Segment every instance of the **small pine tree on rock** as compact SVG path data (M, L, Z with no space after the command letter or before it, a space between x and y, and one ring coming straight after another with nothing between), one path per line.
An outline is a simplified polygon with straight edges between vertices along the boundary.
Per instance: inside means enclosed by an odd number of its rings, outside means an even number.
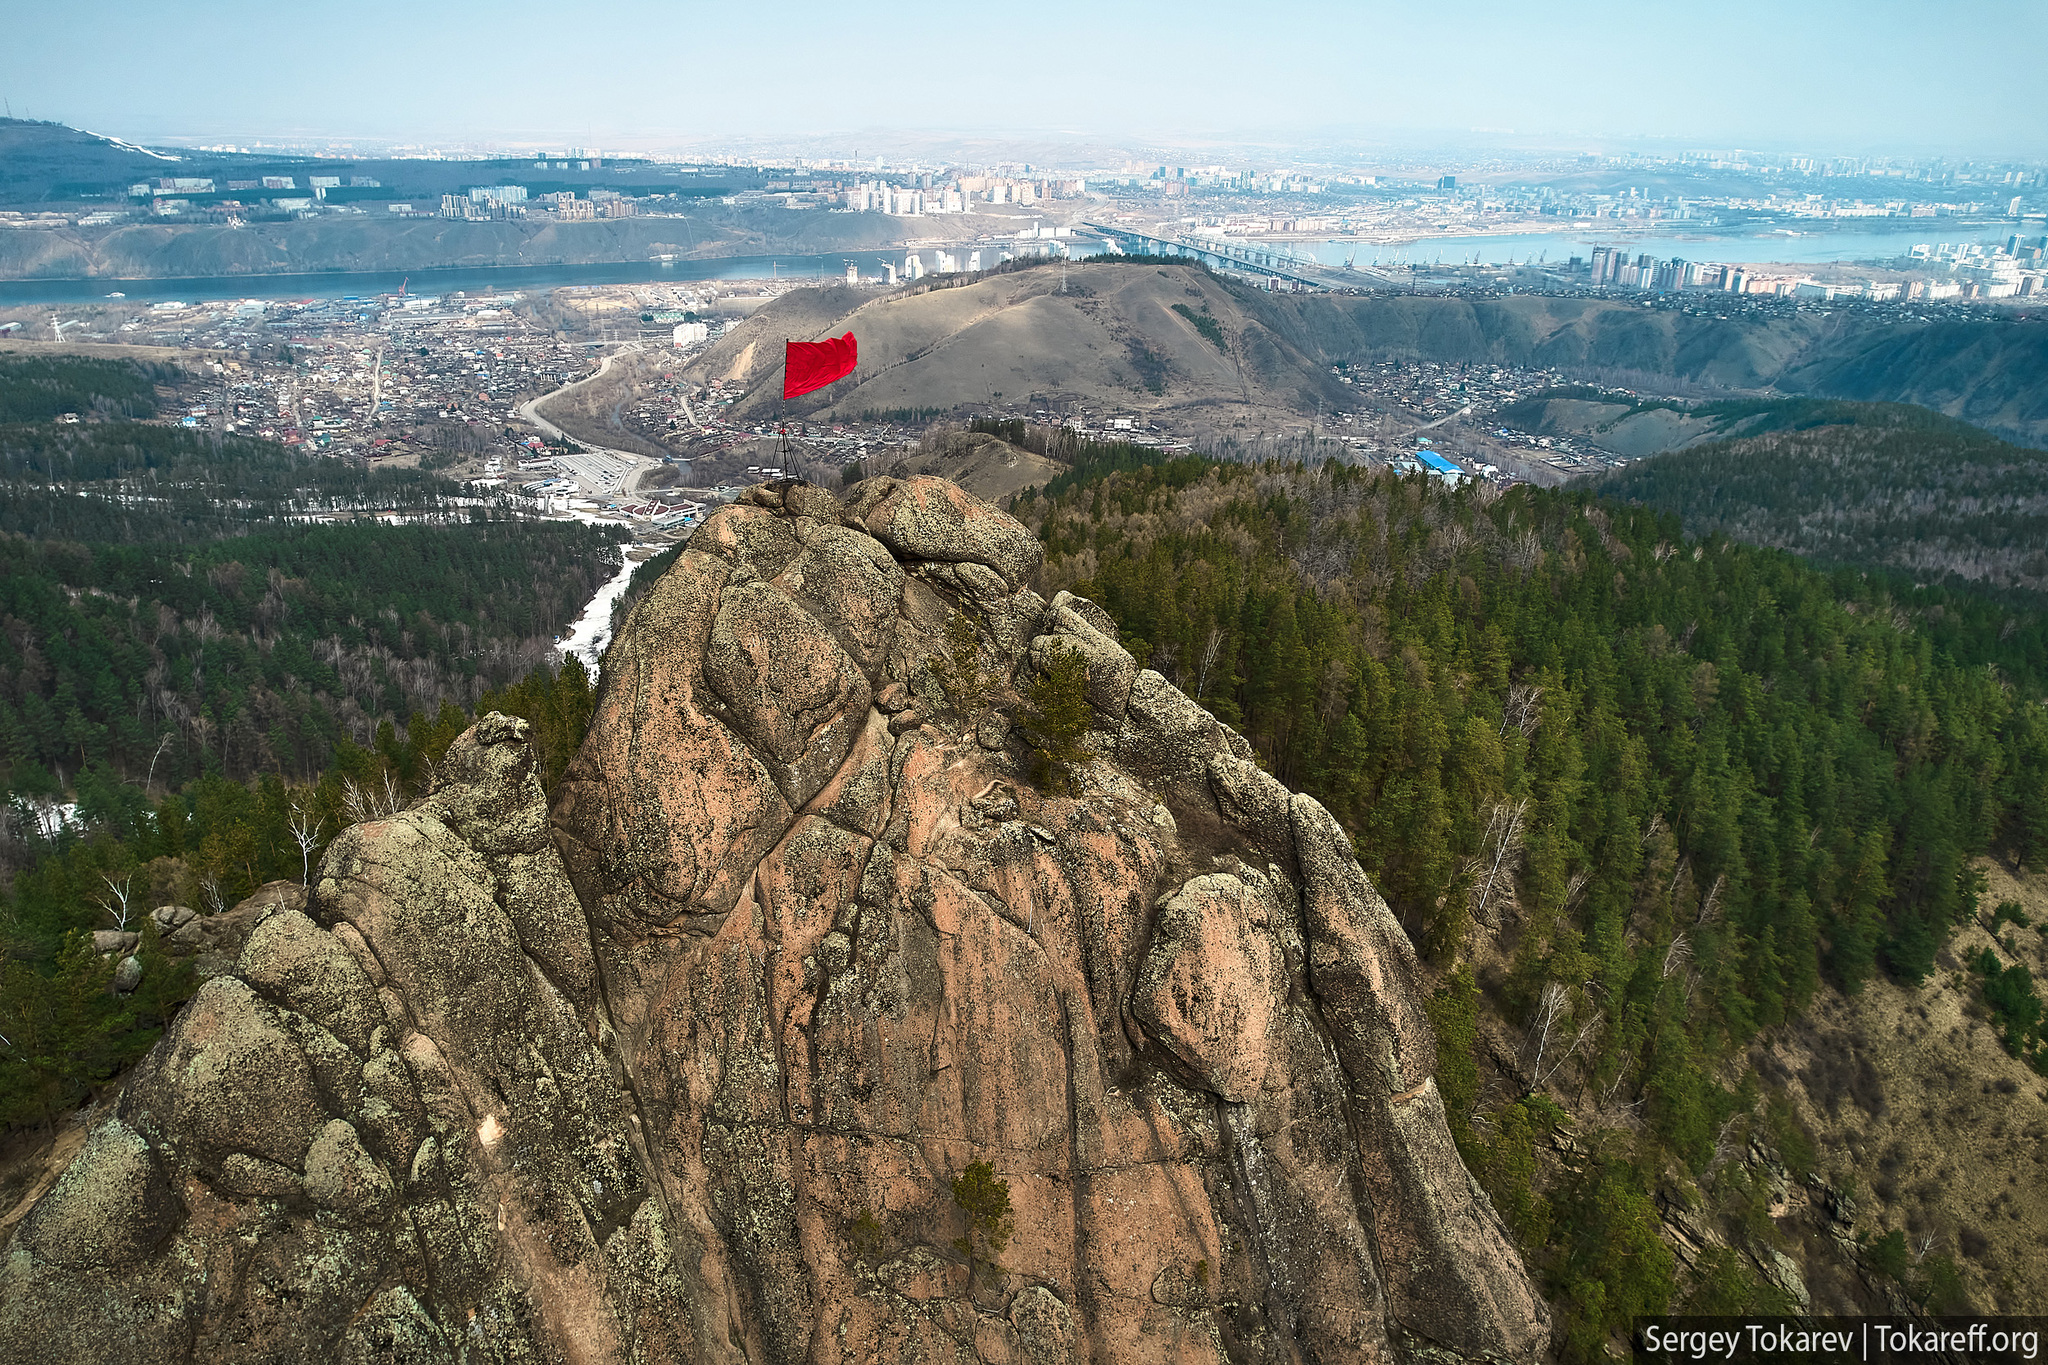
M1062 645L1052 650L1044 668L1033 679L1026 693L1026 709L1020 718L1033 743L1034 780L1047 790L1063 793L1073 790L1073 768L1088 757L1081 741L1090 727L1093 715L1085 692L1088 679L1086 661L1079 652Z
M970 1275L980 1266L1000 1270L999 1257L1016 1231L1008 1182L997 1177L991 1164L985 1161L977 1161L969 1164L952 1183L953 1202L967 1215L967 1234L952 1244L969 1261Z
M972 619L957 609L949 616L946 627L946 653L929 657L929 666L944 690L949 703L960 716L969 716L984 704L989 690L988 680L981 667L981 648L979 634Z

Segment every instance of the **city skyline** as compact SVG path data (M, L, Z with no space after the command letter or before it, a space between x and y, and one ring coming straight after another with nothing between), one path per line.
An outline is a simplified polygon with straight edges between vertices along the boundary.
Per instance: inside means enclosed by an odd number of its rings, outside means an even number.
M579 142L649 149L737 138L888 144L937 135L1046 142L1451 145L1681 142L1820 151L2029 156L2047 147L2021 41L2036 13L2010 0L1951 5L1810 0L1790 11L1749 0L1717 5L1596 3L1543 11L1488 1L1449 16L1408 6L1313 3L1280 15L1208 1L1110 12L1055 0L1021 23L961 16L957 11L798 2L779 11L774 32L732 8L625 1L563 19L529 0L401 6L380 0L338 11L295 12L288 24L245 0L184 12L116 0L82 46L75 18L50 6L13 17L0 82L8 112L135 138L349 137L430 142Z

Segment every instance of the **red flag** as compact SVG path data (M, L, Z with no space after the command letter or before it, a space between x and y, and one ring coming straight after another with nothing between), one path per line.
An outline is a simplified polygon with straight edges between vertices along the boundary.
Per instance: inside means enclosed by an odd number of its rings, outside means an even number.
M857 362L857 344L852 332L817 343L786 342L784 399L793 398L826 386L851 373Z

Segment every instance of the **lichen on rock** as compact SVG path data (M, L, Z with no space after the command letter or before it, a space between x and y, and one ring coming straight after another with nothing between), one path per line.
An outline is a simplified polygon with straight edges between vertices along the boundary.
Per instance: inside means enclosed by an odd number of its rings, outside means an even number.
M434 790L407 810L337 837L305 902L263 908L231 972L205 984L0 1256L0 1360L971 1361L1276 1359L1539 1358L1548 1318L1498 1220L1458 1161L1430 1075L1435 1053L1412 949L1326 811L1263 773L1245 742L1122 648L1107 614L1081 597L1033 591L1041 550L1022 525L939 479L876 479L835 496L796 480L758 487L714 515L625 621L607 659L591 729L549 807L520 721L487 715L452 746ZM1085 660L1091 731L1069 795L1037 790L1016 712L1036 670L1061 648ZM967 1261L953 1179L978 1161L1006 1188L1015 1232L994 1260ZM957 615L974 624L986 688L956 707L930 666Z

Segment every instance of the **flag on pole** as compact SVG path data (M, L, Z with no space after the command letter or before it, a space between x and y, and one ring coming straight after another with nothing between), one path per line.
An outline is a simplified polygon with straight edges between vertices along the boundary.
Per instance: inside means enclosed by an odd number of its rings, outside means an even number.
M826 386L851 373L857 362L857 344L852 332L839 337L816 343L786 342L784 399L794 398Z

